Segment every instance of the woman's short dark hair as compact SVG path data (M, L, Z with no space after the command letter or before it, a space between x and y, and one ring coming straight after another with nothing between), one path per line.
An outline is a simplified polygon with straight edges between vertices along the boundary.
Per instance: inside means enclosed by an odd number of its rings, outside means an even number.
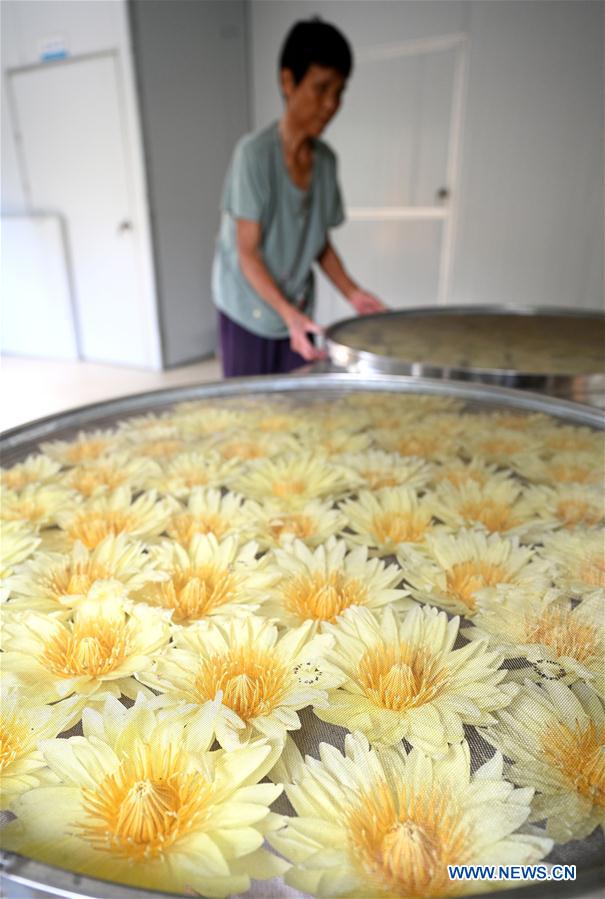
M334 26L317 18L299 22L294 25L286 36L279 59L279 68L291 70L296 86L300 83L311 65L316 65L335 69L345 78L349 78L353 65L352 51L349 43L342 33Z

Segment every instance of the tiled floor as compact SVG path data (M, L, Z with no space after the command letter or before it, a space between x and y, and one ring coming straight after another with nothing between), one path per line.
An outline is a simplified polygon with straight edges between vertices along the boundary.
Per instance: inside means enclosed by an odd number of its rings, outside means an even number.
M60 362L20 357L3 356L0 370L0 386L2 399L0 405L0 431L53 413L74 407L115 397L173 386L185 385L217 380L221 377L220 364L215 358L206 361L161 372L147 371L110 365L81 362Z

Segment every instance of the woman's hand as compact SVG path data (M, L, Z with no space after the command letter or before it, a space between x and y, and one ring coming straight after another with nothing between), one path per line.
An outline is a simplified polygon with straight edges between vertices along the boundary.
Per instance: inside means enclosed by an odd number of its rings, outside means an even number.
M323 334L323 329L311 319L306 316L292 306L283 317L289 332L291 349L300 355L307 361L314 361L326 358L325 351L319 349L307 338L307 333Z
M359 315L365 315L387 311L388 307L383 304L376 296L360 288L351 291L347 298L353 307Z

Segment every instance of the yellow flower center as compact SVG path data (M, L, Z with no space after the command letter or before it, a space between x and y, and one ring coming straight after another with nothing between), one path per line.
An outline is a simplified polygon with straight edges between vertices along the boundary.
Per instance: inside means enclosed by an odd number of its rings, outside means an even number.
M269 714L283 699L293 679L291 673L276 657L274 652L254 648L250 645L240 645L223 654L215 654L200 662L195 683L196 692L200 702L214 699L219 690L223 691L223 703L229 707L245 722L260 716Z
M67 678L82 676L97 678L111 674L129 654L131 649L131 637L124 620L99 618L93 619L87 618L82 621L76 621L71 630L64 626L45 642L41 659L46 668L58 677Z
M26 725L23 721L19 721L18 717L14 715L8 716L2 715L0 723L0 772L4 771L19 757L23 754L24 746L29 742L28 737L28 730Z
M562 451L591 451L594 447L594 443L590 436L578 434L571 434L565 432L556 434L549 438L548 445L551 449Z
M191 488L198 486L206 486L210 480L210 473L207 471L200 468L194 469L196 470L182 472L180 476L182 479L186 487Z
M66 533L73 542L79 540L89 549L93 549L108 535L117 535L131 530L136 527L136 519L125 511L113 511L84 513L75 517L66 529Z
M414 435L410 434L396 442L395 449L401 456L417 456L423 458L429 458L438 453L442 447L442 435L436 434L432 435Z
M124 483L127 479L127 475L124 471L120 471L108 466L91 469L74 469L70 477L70 485L79 492L86 496L90 496L97 488L104 486L111 488L117 487Z
M205 534L212 533L219 539L223 537L229 529L229 524L220 514L208 513L204 515L195 515L185 512L173 516L166 529L167 535L183 546L189 546L193 537L199 534Z
M233 442L219 446L219 451L223 458L228 459L236 458L244 460L260 458L266 456L266 451L264 447L257 443L252 441L244 441L240 442Z
M172 573L170 580L149 586L149 596L155 604L173 610L173 621L180 623L203 618L234 599L237 582L236 578L225 569L209 565L205 565L196 568L182 569Z
M285 497L303 494L307 488L305 483L302 480L295 478L289 480L275 481L271 484L271 490L272 494L278 497Z
M500 455L505 454L507 455L516 453L523 449L523 443L519 440L512 438L507 439L501 438L491 439L482 442L479 446L480 452L486 455Z
M471 610L475 610L475 594L482 589L495 586L506 581L508 576L505 566L486 562L482 560L468 560L463 562L454 564L446 573L446 589L449 594L461 602Z
M2 503L1 516L4 520L26 520L35 523L45 518L48 513L48 509L43 501L28 499L22 497L18 497Z
M292 419L286 416L274 416L261 419L257 424L261 432L271 433L285 431L289 432L292 428L293 423Z
M164 439L166 440L155 440L149 441L139 444L136 448L137 454L152 458L158 458L169 457L176 454L183 449L183 442L179 440Z
M399 420L397 416L393 414L395 410L390 410L383 413L380 412L372 413L372 422L374 427L378 429L392 430L399 427Z
M605 588L605 555L595 553L590 555L581 563L579 576L582 581L588 584Z
M561 500L557 505L555 515L560 520L566 528L572 528L581 524L589 527L598 524L603 516L596 506L591 504L587 500L574 499Z
M283 600L285 608L302 620L333 621L347 608L355 605L364 605L368 599L367 588L358 579L348 579L342 572L332 572L327 575L318 572L297 578L290 582L284 591Z
M439 661L426 650L402 642L398 645L386 644L381 642L365 652L359 663L359 682L366 696L376 705L389 710L401 712L421 706L433 700L442 690L447 680L447 670L440 665Z
M546 758L551 765L559 770L574 790L600 808L605 810L605 727L597 725L593 720L584 725L577 724L572 728L562 723L550 728L542 741L542 749Z
M504 428L516 430L526 430L530 423L531 419L529 419L525 416L521 415L508 414L501 414L498 418L498 425Z
M379 892L386 891L393 897L421 897L459 892L456 883L449 880L447 865L464 862L470 842L468 829L464 825L455 797L430 786L421 794L415 794L405 785L391 786L384 782L372 785L372 791L361 795L357 804L348 812L346 820L351 861L362 877L374 885Z
M158 747L137 743L132 753L124 759L116 772L105 777L95 790L83 790L85 822L76 824L79 835L100 850L139 862L156 858L169 851L179 838L204 825L208 817L213 790L198 769L191 770L187 754L176 746Z
M51 571L48 576L43 579L39 588L51 595L53 599L58 601L64 596L86 594L97 580L111 579L115 573L107 567L91 560L82 561L78 560L63 567Z
M371 531L378 544L395 544L403 542L419 543L423 540L430 524L431 514L412 509L409 513L397 512L386 512L373 516Z
M384 472L379 469L369 469L360 472L361 475L370 489L377 490L386 487L392 487L399 486L400 482L397 478Z
M2 471L2 481L7 488L14 490L19 490L29 484L38 480L38 473L31 472L17 467L11 470L9 469Z
M291 514L287 515L281 515L271 520L268 525L270 534L275 540L279 540L283 535L288 534L300 539L304 539L313 536L317 530L315 520L308 516L301 514Z
M526 617L524 624L524 642L531 643L538 643L552 648L558 657L568 656L582 663L590 661L598 651L600 640L599 627L580 622L576 614L571 609L563 608L550 608L537 617Z
M108 439L92 439L75 442L68 446L65 452L65 458L69 463L74 465L86 461L96 459L108 450L110 442Z
M460 486L470 482L474 482L481 486L485 484L487 480L486 472L467 466L462 465L458 467L448 467L438 473L438 480L446 480L456 486Z
M483 524L489 532L504 532L520 524L521 520L518 516L514 516L511 504L497 501L486 497L478 501L470 500L463 502L460 508L460 513L467 522L477 522Z
M596 480L598 476L594 469L587 465L552 463L548 469L549 476L553 482L589 484Z

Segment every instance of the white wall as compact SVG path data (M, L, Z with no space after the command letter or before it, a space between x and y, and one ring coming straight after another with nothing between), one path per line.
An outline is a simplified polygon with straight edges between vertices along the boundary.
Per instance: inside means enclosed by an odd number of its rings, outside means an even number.
M226 163L237 139L248 130L246 7L242 0L137 0L131 4L131 22L146 152L149 197L154 233L157 285L162 324L164 363L168 366L184 363L212 353L216 345L216 314L211 295L211 270L215 240L219 225L220 198Z
M253 127L260 127L279 114L281 106L276 84L277 56L286 31L295 20L318 14L342 28L358 51L366 46L462 32L469 36L468 78L463 132L461 181L454 241L453 274L448 303L507 303L598 308L603 305L603 5L595 0L466 2L347 0L307 2L303 0L251 0L251 60ZM347 115L346 101L339 115Z
M468 98L460 216L451 302L495 302L599 308L603 303L603 176L604 172L603 73L603 4L576 0L569 2L472 3Z
M44 45L53 39L66 48L71 57L106 50L117 50L122 64L123 82L124 116L127 131L128 165L132 183L135 228L133 234L141 290L131 301L138 306L136 318L143 333L144 356L131 361L144 367L161 368L161 359L148 214L145 191L144 165L125 0L91 0L71 2L63 0L3 0L1 5L2 27L2 215L26 215L36 211L29 208L26 189L19 168L14 124L7 98L7 70L39 63Z
M277 60L285 34L295 21L317 15L341 28L352 43L354 51L381 43L387 44L464 31L468 13L468 4L454 0L419 0L408 2L396 0L293 0L251 0L251 21L250 28L251 50L252 110L254 127L259 127L281 113L281 102L277 87ZM339 115L346 115L346 96L345 103Z

